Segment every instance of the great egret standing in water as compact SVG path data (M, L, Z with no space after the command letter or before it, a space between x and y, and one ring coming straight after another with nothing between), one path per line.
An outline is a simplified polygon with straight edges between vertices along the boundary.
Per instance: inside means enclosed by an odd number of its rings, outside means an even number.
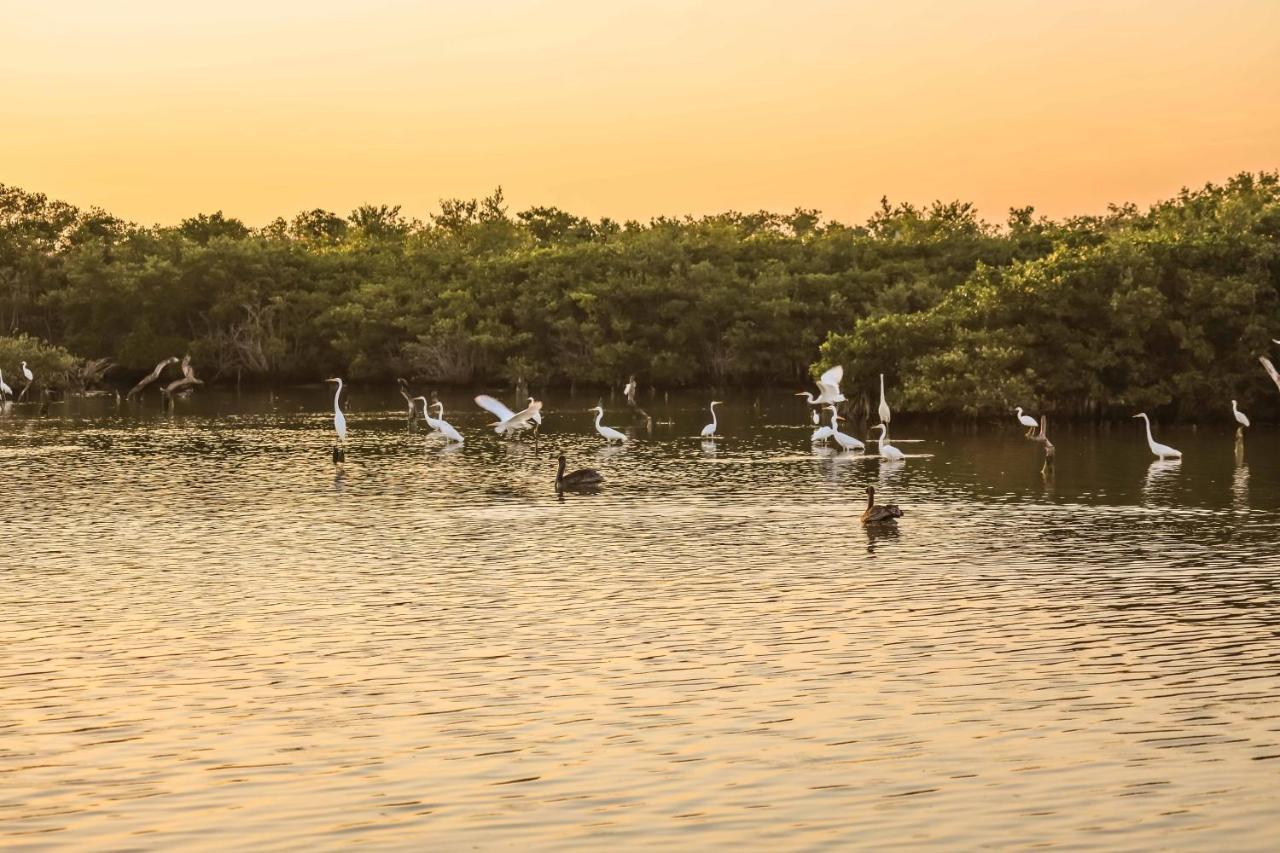
M4 397L13 397L13 390L4 380L2 370L0 370L0 394Z
M27 362L23 361L22 360L21 365L22 374L28 383L32 382L34 379L34 374L27 365Z
M864 443L852 436L846 434L840 431L837 425L839 418L833 405L832 410L832 437L841 448L846 451L861 450L865 450Z
M706 438L715 437L718 424L716 413L714 407L719 404L722 404L722 401L712 401L710 404L710 410L712 418L712 422L704 426L701 431L700 436Z
M1251 426L1250 422L1247 416L1238 410L1237 405L1237 401L1233 399L1231 402L1233 414L1236 421L1243 429Z
M1171 447L1155 442L1152 436L1152 432L1149 418L1146 413L1140 413L1132 417L1143 419L1145 423L1147 440L1152 453L1162 460L1167 459L1179 459L1183 456L1181 452Z
M608 442L616 441L621 442L625 442L629 439L625 434L617 430L607 426L603 426L601 422L603 417L604 411L603 406L597 406L590 410L596 413L595 427L598 433Z
M891 412L885 396L884 379L884 373L879 374L880 386L880 399L878 409L878 414L882 423L887 426L891 419Z
M874 427L881 430L881 435L878 442L879 454L883 459L894 461L904 459L905 455L902 451L887 442L887 426L883 424L879 424Z
M831 425L820 426L814 430L811 436L811 443L823 443L832 437L835 431L836 422L838 413L835 405L828 406L831 411L832 421ZM815 423L817 423L816 416L817 410L814 410L815 416Z
M463 436L450 424L444 418L444 407L442 402L437 401L435 404L438 410L438 417L434 423L434 428L443 434L448 441L460 444L464 442Z
M343 379L336 377L327 379L326 382L332 383L336 383L336 389L334 399L334 426L338 439L344 443L347 435L347 425L345 416L341 410L339 401L343 386Z
M809 405L819 405L843 402L847 399L840 391L839 386L843 376L843 367L838 365L824 372L816 382L820 394L816 398L809 392L798 392L795 396L804 396Z
M1022 426L1027 427L1027 431L1026 435L1031 436L1038 427L1039 423L1035 419L1027 415L1023 414L1023 407L1016 407L1015 411L1018 421Z

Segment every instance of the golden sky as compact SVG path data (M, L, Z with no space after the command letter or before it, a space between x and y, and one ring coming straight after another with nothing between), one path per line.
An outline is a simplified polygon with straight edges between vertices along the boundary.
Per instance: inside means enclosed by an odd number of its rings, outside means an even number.
M813 207L844 221L861 221L885 194L894 200L970 199L993 221L1013 205L1031 204L1050 216L1097 212L1113 201L1147 202L1238 171L1280 168L1280 2L1276 0L979 0L631 2L612 0L415 0L228 0L198 4L158 0L64 0L47 3L0 0L0 181L152 224L219 209L255 225L314 206L345 213L363 202L402 204L408 214L424 218L442 197L483 195L501 183L514 211L535 204L556 205L582 215L646 219L653 215Z

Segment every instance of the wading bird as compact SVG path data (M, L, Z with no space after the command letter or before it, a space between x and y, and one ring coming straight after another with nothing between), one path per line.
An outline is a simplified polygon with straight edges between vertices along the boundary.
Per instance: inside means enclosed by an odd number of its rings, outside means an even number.
M715 437L718 424L716 413L714 407L723 402L719 401L712 401L710 404L710 410L712 418L712 422L704 426L701 431L700 436L706 438Z
M0 371L0 394L3 397L13 397L13 389L4 381L2 369Z
M594 486L602 482L604 478L597 470L590 468L579 469L567 474L565 473L566 465L566 458L563 452L558 456L558 472L555 482L556 491Z
M811 409L810 412L812 425L817 426L820 422L820 417L817 409Z
M872 428L877 428L881 430L881 434L878 441L879 454L881 458L893 461L905 459L905 455L902 451L888 443L887 438L887 427L883 424L879 424Z
M809 405L822 405L842 402L847 399L840 391L839 386L843 376L843 366L837 365L824 373L816 382L820 394L816 398L809 392L797 392L796 396L804 396Z
M832 422L832 437L841 448L846 451L865 450L865 444L854 437L840 431L836 423L843 418L838 417L834 405L831 410L833 415Z
M836 406L832 405L828 407L831 411L832 421L831 425L820 426L814 430L811 436L811 443L824 443L833 436L836 427L837 415L837 411ZM814 410L814 423L817 423L817 410Z
M603 406L597 406L588 411L596 412L595 428L597 432L608 442L616 441L621 442L625 442L629 439L625 434L617 430L607 426L603 426L601 422L603 417L604 411Z
M434 422L433 428L439 431L448 441L460 444L464 442L463 436L450 424L444 418L444 407L442 402L437 401L435 404L438 410L438 417Z
M339 441L344 443L347 435L347 425L345 416L340 408L340 397L343 387L343 381L339 376L325 380L329 383L336 383L336 387L334 399L334 428Z
M1238 410L1236 400L1232 400L1231 402L1234 418L1241 428L1246 428L1251 426L1250 422L1247 416Z
M904 515L903 511L896 505L876 505L874 502L875 488L869 485L866 490L867 496L867 506L860 517L861 523L865 525L872 524L895 524L896 520Z
M487 395L480 395L474 398L476 404L499 419L496 423L490 424L499 435L510 434L539 425L542 420L541 411L542 403L530 397L528 406L520 412L514 412L499 400Z
M878 414L883 424L888 425L891 419L891 412L885 396L884 381L884 375L879 373L880 385L880 399L878 409Z
M1133 416L1135 419L1140 418L1144 420L1146 429L1146 436L1151 452L1160 459L1179 459L1183 456L1181 452L1171 447L1155 442L1153 438L1149 418L1146 413L1140 413Z
M406 401L407 407L407 420L411 425L416 416L416 408L415 401L417 398L411 396L410 390L407 381L402 378L397 378L399 392Z
M1027 415L1023 414L1023 407L1016 407L1015 412L1019 422L1022 426L1027 427L1027 436L1031 436L1039 426L1038 422L1033 418Z

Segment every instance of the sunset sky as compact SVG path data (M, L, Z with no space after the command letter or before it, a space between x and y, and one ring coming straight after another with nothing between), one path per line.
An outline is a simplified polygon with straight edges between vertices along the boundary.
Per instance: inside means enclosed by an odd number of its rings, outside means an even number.
M401 0L229 0L197 5L155 1L27 3L0 0L0 181L151 224L219 208L254 225L316 206L344 214L363 202L402 204L410 216L426 217L441 197L484 195L501 183L513 209L552 204L586 216L646 219L654 215L813 207L844 221L861 221L885 194L895 201L972 200L988 219L1003 220L1008 206L1030 204L1052 216L1096 212L1112 201L1147 202L1238 171L1280 168L1280 3L1275 0L1043 2L1033 0L846 2L492 0L470 4Z

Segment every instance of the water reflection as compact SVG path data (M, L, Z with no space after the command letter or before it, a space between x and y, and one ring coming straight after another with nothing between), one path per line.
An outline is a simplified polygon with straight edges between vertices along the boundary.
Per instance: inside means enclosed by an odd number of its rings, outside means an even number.
M1182 463L1147 465L1142 437L1058 424L1056 466L1012 430L949 428L901 419L921 456L900 463L809 447L808 411L785 403L728 401L712 465L692 436L705 420L705 398L671 397L662 412L673 428L606 449L576 400L549 395L540 443L499 441L465 394L443 395L465 446L405 432L401 400L353 394L347 463L334 468L327 396L306 390L238 401L201 392L167 416L154 403L52 406L46 419L18 410L0 422L0 513L11 525L0 589L0 716L8 722L0 754L0 837L14 846L181 847L386 846L676 846L1087 846L1268 848L1274 835L1280 593L1274 567L1280 532L1280 434L1255 426L1245 461L1227 430L1161 430L1187 455ZM559 451L606 476L597 493L555 492ZM870 484L907 513L896 527L862 528L858 519Z

